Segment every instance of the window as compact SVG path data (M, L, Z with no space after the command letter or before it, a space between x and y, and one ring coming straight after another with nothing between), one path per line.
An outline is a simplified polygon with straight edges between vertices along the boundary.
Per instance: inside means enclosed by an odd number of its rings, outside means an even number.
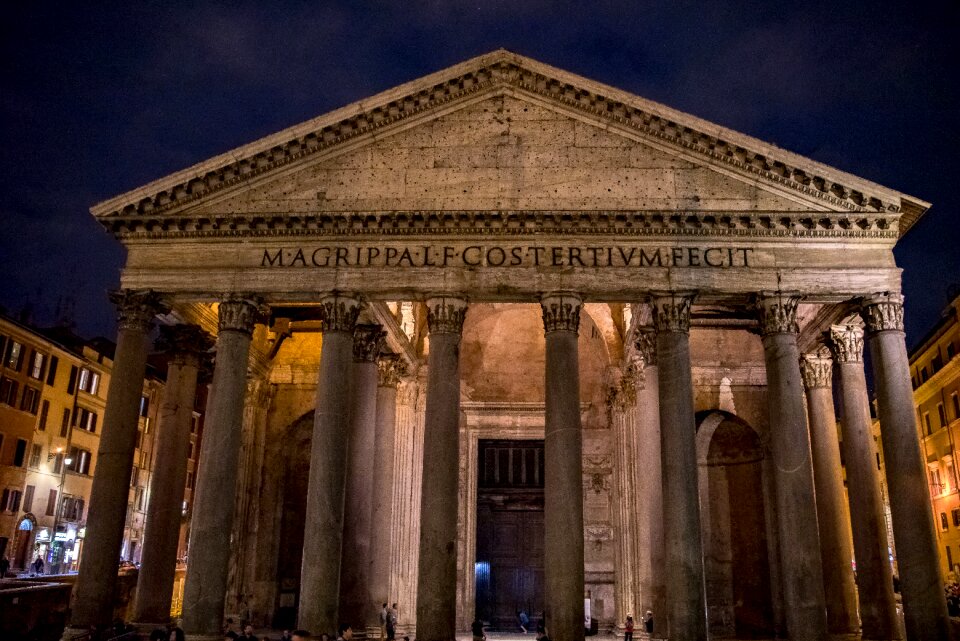
M186 488L191 489L193 489L194 485L194 476L193 472L187 472L186 481Z
M88 393L94 395L98 392L100 376L98 373L86 368L80 370L79 375L78 386L80 390Z
M138 487L135 491L135 506L137 511L143 511L144 507L144 501L145 493L143 489Z
M23 360L23 345L11 339L7 345L3 364L12 369L19 371Z
M89 409L78 407L74 415L74 426L89 432L93 433L96 431L97 419L97 414Z
M929 413L928 412L923 414L923 418L927 436L932 435L932 425Z
M4 489L2 495L0 498L0 507L4 511L12 512L16 513L19 510L22 497L22 493L17 489Z
M951 396L952 406L953 404L954 419L960 419L960 397L957 392L953 392Z
M5 403L15 408L19 385L17 381L7 378L0 378L0 403Z
M141 398L140 405L139 414L142 418L148 416L149 408L149 397L144 394Z
M14 457L14 466L19 467L23 467L28 443L25 439L17 439L16 447Z
M195 443L192 439L189 444L189 448L188 457L189 460L193 460L195 457Z
M4 436L1 432L0 435L0 455L2 455L2 448L4 440Z
M29 467L34 468L38 468L40 464L40 461L42 453L42 444L33 444L31 447L31 452L29 462Z
M945 512L940 512L940 525L942 531L948 531L948 521L947 516Z
M142 442L143 432L142 430L138 429L136 436L135 445L135 449L140 449L141 447Z
M45 431L48 419L50 404L48 400L43 400L41 404L40 414L37 426L37 431Z
M34 351L31 357L31 363L29 371L29 376L34 379L38 380L42 380L45 372L46 360L46 355L42 353Z
M5 353L5 349L7 340L8 340L6 336L0 334L0 361L2 361L2 358Z
M928 373L926 367L924 367L920 369L920 373L921 383L923 383L927 381L928 377Z
M80 497L65 495L61 503L61 518L65 520L75 522L83 519L84 500Z
M51 356L50 359L49 366L46 379L46 384L50 386L54 386L58 363L58 358L55 356Z
M25 385L22 398L20 405L20 409L34 415L37 414L41 393L38 389Z
M931 489L932 496L937 496L942 492L943 488L941 481L940 471L936 464L932 464L933 466L929 470Z
M70 462L66 465L67 469L78 474L88 475L90 470L91 454L88 450L76 447L71 447L69 455Z
M23 508L24 512L32 512L34 495L35 493L35 486L31 485L26 485L23 501Z
M196 414L192 416L191 425L191 434L195 434L198 432L200 420L200 416Z
M131 484L130 482L131 487L137 487L138 485L139 476L140 468L135 466L132 471L131 478Z
M931 362L931 368L933 373L935 373L942 369L942 359L939 354L933 358Z
M955 355L955 348L953 343L952 342L947 344L946 353L947 353L947 357L948 359L952 359Z
M62 453L55 454L54 463L53 469L54 473L59 474L61 473L63 464L64 456Z
M53 489L49 490L48 499L47 505L45 513L46 516L54 516L55 512L56 505L57 499L57 490Z
M944 458L944 464L946 473L945 477L946 485L951 485L956 482L956 478L954 472L954 466L952 456L948 456ZM954 487L953 489L958 489Z
M952 519L954 526L960 526L960 509L952 509Z
M947 425L946 413L944 407L942 403L938 403L937 407L939 420L940 422L940 427L943 427Z
M76 366L71 366L67 390L68 394L73 394L75 390L77 378L79 370Z
M62 421L59 436L62 437L67 437L70 423L70 409L63 409Z

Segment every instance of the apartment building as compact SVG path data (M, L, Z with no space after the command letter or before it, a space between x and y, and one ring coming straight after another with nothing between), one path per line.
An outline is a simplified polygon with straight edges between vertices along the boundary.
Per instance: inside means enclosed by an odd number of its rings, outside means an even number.
M958 467L958 441L960 437L960 324L957 319L960 312L960 296L956 296L945 310L940 320L911 354L910 363L919 431L926 464L937 532L942 574L945 579L960 579L960 471Z
M86 341L61 328L36 329L0 315L0 479L0 553L8 557L13 571L28 569L38 557L43 559L45 573L75 572L82 557L86 521L112 367L113 344L103 340ZM136 454L131 478L127 520L124 532L123 559L139 562L139 545L142 540L152 466L156 415L163 383L157 374L149 372L144 384Z

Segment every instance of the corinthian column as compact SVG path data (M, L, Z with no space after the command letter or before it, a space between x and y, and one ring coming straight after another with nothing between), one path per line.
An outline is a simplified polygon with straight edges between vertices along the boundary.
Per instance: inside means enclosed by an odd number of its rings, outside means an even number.
M92 488L87 521L87 540L94 544L86 546L73 595L74 599L69 629L65 631L64 638L71 638L74 632L92 627L109 625L113 619L113 604L135 447L147 354L147 338L154 316L165 308L156 293L125 290L112 293L110 297L118 312L118 337Z
M635 470L636 506L638 541L636 551L638 558L637 578L640 607L633 613L636 622L648 609L654 613L654 619L662 622L654 630L654 638L664 638L663 629L666 612L663 492L661 457L661 437L659 403L659 370L657 362L656 334L651 328L639 333L635 344L640 360L638 364L641 369L637 378L634 439L636 452Z
M832 390L832 361L826 347L816 353L804 355L801 361L801 370L805 387L809 419L821 552L828 629L831 634L855 634L860 630L857 615L857 591L853 577L850 522L844 509L845 495Z
M545 547L545 588L546 626L554 641L582 641L584 636L584 555L582 444L578 348L578 330L582 301L578 296L570 294L552 294L543 297L541 303L546 342L545 401Z
M670 639L704 641L707 637L705 610L703 558L695 436L696 432L689 341L689 325L692 294L668 293L655 296L651 301L657 337L657 357L658 361L664 534L665 540L665 577L667 634Z
M219 328L216 346L216 359L210 397L208 401L195 493L183 606L183 628L190 639L214 640L222 638L222 623L231 549L227 539L232 531L247 370L252 333L260 312L257 302L248 299L228 298L219 304Z
M949 624L944 593L938 567L938 556L929 489L919 444L903 322L903 298L900 294L882 293L865 298L862 309L873 364L882 441L900 577L907 637L911 641L930 641L949 638Z
M137 582L136 606L133 620L145 624L164 624L169 621L188 457L193 409L196 395L198 373L201 361L214 344L209 336L195 325L162 326L156 347L170 354L164 392L158 415L155 464L151 482L140 571Z
M344 525L344 501L349 433L351 376L346 375L351 368L353 349L353 333L362 303L356 298L337 295L323 297L321 304L323 333L309 471L298 619L298 627L317 633L335 633L338 621L341 569L341 556Z
M376 402L376 444L373 462L373 499L372 532L367 600L370 604L392 603L397 597L388 593L391 571L391 551L394 537L403 535L394 529L394 465L396 450L397 388L406 371L404 363L397 354L381 354L378 361L378 382Z
M835 325L830 328L830 344L834 359L839 364L840 376L842 445L845 459L851 522L857 525L852 529L859 589L862 638L883 640L900 638L889 557L889 551L877 463L877 453L871 428L868 396L862 358L864 336L862 328L855 325Z
M376 410L378 375L377 361L386 335L379 324L362 324L355 327L353 339L353 353L350 430L348 440L348 467L346 480L341 575L341 592L340 623L349 625L359 632L369 624L376 624L378 609L368 598L369 567L371 552L373 497L373 475L371 471L376 451Z
M430 298L426 301L429 336L428 373L424 435L425 453L422 479L420 549L417 595L416 637L419 641L454 641L456 629L456 585L460 392L459 345L468 303L464 299L455 297Z
M767 376L767 388L771 433L771 448L776 472L775 481L782 575L788 635L792 641L824 641L828 638L824 589L811 452L797 345L798 328L796 312L800 297L777 294L761 296L758 305Z

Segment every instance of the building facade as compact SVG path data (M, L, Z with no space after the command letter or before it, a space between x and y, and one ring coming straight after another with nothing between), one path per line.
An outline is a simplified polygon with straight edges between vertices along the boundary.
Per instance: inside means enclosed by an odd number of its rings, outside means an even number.
M196 638L218 636L225 612L267 624L331 633L341 624L374 629L380 603L396 603L401 627L424 641L447 641L479 615L503 628L522 610L560 641L582 640L586 623L611 630L651 609L661 635L689 641L724 635L822 639L842 633L887 640L899 637L875 441L871 429L863 360L866 345L874 361L890 502L909 639L944 638L947 622L930 507L914 498L929 495L913 415L895 243L930 206L922 201L605 85L499 50L332 112L97 205L91 211L128 249L120 290L113 295L119 318L118 351L103 433L119 463L133 457L132 434L145 362L142 342L158 316L176 328L178 364L166 387L181 408L195 407L195 389L171 382L196 378L200 335L216 336L216 353L193 503L183 602L183 628ZM162 622L171 602L176 543L172 527L152 528L181 504L192 416L169 408L159 432L153 490L138 596L138 622ZM117 555L125 510L122 474L104 466L94 479L96 551L82 567L68 637L108 618L114 589L104 570ZM842 395L841 431L849 494L845 493L833 394Z
M0 516L0 546L11 562L11 571L26 571L38 557L44 560L44 574L76 572L82 557L93 476L96 470L100 436L112 369L111 347L82 340L63 329L39 330L0 316L0 351L4 356L0 377L4 397L0 401L0 480L4 508ZM139 551L152 467L154 407L162 391L162 382L155 374L145 380L128 505L128 513L120 558L132 563L139 563Z
M937 532L941 573L944 578L953 581L960 579L960 506L960 480L957 469L957 441L960 436L960 326L958 322L960 298L955 298L945 310L940 321L913 351L910 360L916 410L923 455L927 470Z

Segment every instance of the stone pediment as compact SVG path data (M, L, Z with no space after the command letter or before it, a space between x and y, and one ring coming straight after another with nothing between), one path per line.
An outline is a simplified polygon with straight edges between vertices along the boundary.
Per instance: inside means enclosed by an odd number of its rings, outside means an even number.
M490 227L561 225L560 219L581 217L587 223L596 218L620 220L620 227L724 229L739 226L826 236L849 231L896 238L930 206L926 203L713 124L500 49L262 139L95 206L91 211L119 237L221 234L228 230L258 233L310 233L333 229L404 229L423 226Z

